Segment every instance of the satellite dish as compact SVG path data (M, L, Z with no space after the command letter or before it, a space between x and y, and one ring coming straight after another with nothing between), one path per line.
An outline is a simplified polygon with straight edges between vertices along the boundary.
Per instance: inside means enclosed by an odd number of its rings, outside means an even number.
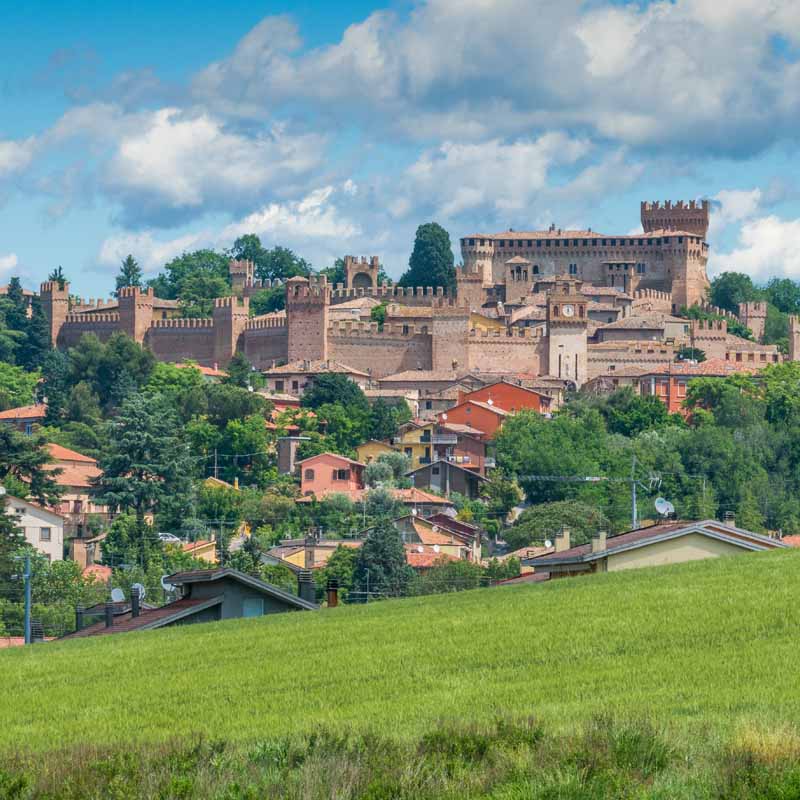
M441 419L445 421L446 421L448 417L447 413L442 413L441 415Z
M549 548L553 546L552 541L548 539L546 541L545 539L544 546L547 548Z
M411 513L413 516L417 516L417 512L418 513L416 508L413 508L411 512Z
M655 501L655 506L656 510L660 515L665 516L670 514L675 510L672 504L662 497L658 497Z
M433 549L435 553L439 553L440 551L440 546L437 544L433 546Z
M137 582L133 584L131 588L133 590L138 590L139 601L143 601L146 594L146 590L143 584Z
M168 575L163 575L161 579L161 585L163 590L167 593L171 593L175 591L175 586L167 581Z
M125 601L125 596L123 590L119 588L114 588L111 593L111 597L112 601L116 603L120 603Z
M493 401L490 397L487 401L487 404L491 406L493 405Z
M439 527L436 525L435 524L432 528L433 533L434 532L438 532L439 531Z
M417 549L419 553L424 553L424 546L419 544Z

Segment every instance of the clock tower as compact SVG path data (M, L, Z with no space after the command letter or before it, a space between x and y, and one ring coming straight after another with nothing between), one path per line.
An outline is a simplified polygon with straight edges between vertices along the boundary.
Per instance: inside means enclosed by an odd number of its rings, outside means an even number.
M562 276L556 278L553 290L548 297L547 308L548 356L548 374L572 382L578 389L587 379L587 298L580 293L581 282L569 277Z

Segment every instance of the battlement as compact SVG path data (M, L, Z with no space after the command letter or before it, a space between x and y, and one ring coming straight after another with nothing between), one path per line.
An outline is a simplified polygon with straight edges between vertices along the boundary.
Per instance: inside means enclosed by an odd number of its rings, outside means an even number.
M229 274L233 275L236 274L243 274L251 276L254 274L255 266L254 262L250 260L244 259L240 260L232 259L229 262Z
M67 313L64 324L79 324L88 327L94 325L104 325L112 323L116 324L120 324L120 315L116 312L101 312L90 315L79 313Z
M634 299L640 299L655 300L670 303L672 302L672 293L653 289L643 288L639 288L634 291Z
M715 338L720 335L725 336L727 333L727 320L701 320L692 320L692 327L693 331L704 334L706 336Z
M123 287L118 290L118 298L121 300L127 298L148 298L151 302L154 298L154 291L152 287L149 287L146 291L142 291L138 286L130 286L128 287Z
M524 342L532 340L538 340L542 338L542 328L532 328L524 327L522 328L509 328L505 330L493 329L494 330L472 328L469 332L469 339L471 343L479 343L485 340L501 340L505 342Z
M235 296L229 296L227 297L214 298L214 309L231 308L245 314L249 313L249 298L239 298Z
M280 329L285 331L287 327L287 320L285 316L278 317L267 316L263 317L258 317L250 319L246 327L247 330L265 329Z
M358 257L350 255L345 255L344 260L345 270L349 267L354 268L360 266L365 268L379 268L379 260L378 256L372 256L368 258L365 256Z
M79 298L72 307L81 309L83 311L87 312L94 308L112 306L117 302L112 298L107 299L103 298L89 298L91 299Z
M353 320L344 320L332 323L328 327L328 335L334 337L362 337L391 339L404 338L411 338L418 335L429 335L429 326L412 324L394 323L385 323L381 331L378 322L369 322Z
M337 283L331 294L333 303L335 304L362 297L370 297L382 300L401 300L422 302L427 305L435 298L449 297L449 292L443 287L403 287L385 283L379 286L369 287L347 287L343 284Z
M745 313L751 316L766 316L767 312L767 302L753 301L755 302L747 302L739 305L739 310L740 314Z
M209 318L175 318L171 319L161 319L153 320L152 327L159 329L204 329L209 330L214 327L214 321Z
M40 284L40 295L60 295L67 298L69 294L69 283L65 281L62 289L62 285L57 281L46 281Z
M661 203L657 201L649 202L645 201L641 203L640 212L642 226L645 233L660 230L682 230L700 236L705 239L708 230L710 209L710 204L708 200L703 200L699 203L693 200L687 202L681 201L673 202L668 200Z
M723 309L719 307L706 302L700 304L700 308L706 312L722 316L730 320L737 321L738 317L727 309Z

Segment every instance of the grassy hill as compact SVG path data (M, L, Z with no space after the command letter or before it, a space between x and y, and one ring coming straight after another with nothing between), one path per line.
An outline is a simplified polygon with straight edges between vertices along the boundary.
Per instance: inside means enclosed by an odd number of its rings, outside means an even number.
M433 731L475 725L495 732L498 718L529 731L532 719L552 736L570 736L612 718L615 725L646 724L676 742L732 742L745 731L765 731L768 738L800 716L800 680L795 664L800 647L800 552L783 551L525 586L507 587L351 607L50 644L0 653L3 694L0 704L0 752L61 750L86 743L104 748L206 739L244 747L254 742L334 731L343 735L387 737L415 748Z

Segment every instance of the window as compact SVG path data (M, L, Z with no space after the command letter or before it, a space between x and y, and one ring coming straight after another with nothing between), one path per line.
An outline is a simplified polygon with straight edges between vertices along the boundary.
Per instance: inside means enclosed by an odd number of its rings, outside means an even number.
M548 240L546 242L546 247L550 247L551 246L551 242L552 241Z
M311 481L315 480L315 473L314 469L309 468L304 471L304 480Z
M51 542L51 527L40 527L40 541L45 542Z
M432 473L432 475L439 475L440 473L440 469L438 466L434 466L431 471Z
M244 618L262 616L264 613L264 598L248 597L243 599L242 606L242 614Z
M480 245L481 247L485 246L485 240L483 239L480 240Z
M333 472L333 481L348 481L350 478L350 469L334 469Z
M297 391L299 390L299 382L297 381L292 381L292 390L296 392Z
M275 391L278 392L283 392L284 390L284 381L282 380L276 380L275 383Z
M593 239L592 242L592 246L597 246L598 242L598 240L597 239Z
M678 244L682 244L683 242L683 237L678 237Z
M33 424L30 422L26 422L24 428L24 433L29 436L32 435L33 431Z
M409 331L409 327L406 323L405 325L404 323L402 333L403 331L403 335L408 335Z
M569 274L572 275L577 275L577 264L569 264Z
M431 410L432 408L432 401L428 400L426 401L425 402L425 409L427 410Z
M469 245L472 246L476 245L475 244L475 240L474 239L470 239L469 241Z
M560 240L555 240L555 246L560 248L561 244Z
M534 264L532 272L535 275L539 274L539 266Z
M404 450L404 454L409 457L413 456L412 450L413 449L409 447L405 447Z
M638 274L644 274L646 270L646 267L644 263L637 263L636 268Z
M541 240L537 240L536 242L536 246L539 247L541 247Z

